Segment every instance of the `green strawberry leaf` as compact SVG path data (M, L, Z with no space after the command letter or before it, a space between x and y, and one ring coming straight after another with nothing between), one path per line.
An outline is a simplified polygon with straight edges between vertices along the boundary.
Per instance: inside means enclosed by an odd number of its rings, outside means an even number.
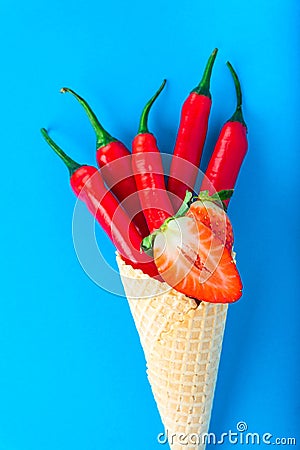
M191 201L193 197L193 195L191 192L187 191L186 190L186 194L182 204L177 212L177 213L172 217L177 218L184 216L188 210L189 210Z
M232 197L234 190L232 189L230 190L222 190L214 194L212 197L217 198L217 199L222 201L230 199Z
M222 205L226 213L227 209L227 206L224 200L228 200L233 194L233 189L229 189L231 190L222 190L211 195L210 195L208 190L200 191L199 196L194 198L193 200L210 201L214 202L215 203L220 206Z

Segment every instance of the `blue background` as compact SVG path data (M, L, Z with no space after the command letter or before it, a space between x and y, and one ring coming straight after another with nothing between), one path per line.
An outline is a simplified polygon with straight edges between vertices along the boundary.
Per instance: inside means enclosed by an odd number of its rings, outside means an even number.
M235 230L239 266L245 286L243 300L230 308L210 430L218 433L235 430L237 421L246 420L250 431L300 439L299 430L299 344L300 340L298 279L299 269L299 74L299 34L300 4L295 0L254 0L248 3L237 0L188 1L112 2L56 0L49 2L2 0L0 7L1 76L1 184L2 188L0 342L0 450L33 450L160 449L156 437L162 427L145 374L144 359L126 301L103 291L87 277L77 260L72 241L72 216L75 199L69 187L66 169L42 140L39 129L45 125L60 145L78 161L94 163L94 134L83 111L70 95L59 95L59 89L64 85L72 87L88 99L109 131L129 145L135 133L141 108L166 76L169 83L151 116L150 126L157 136L161 150L170 153L174 144L180 108L189 91L197 84L208 56L214 47L220 48L212 79L213 106L203 168L223 123L233 112L235 99L232 81L225 63L228 58L239 73L244 93L244 113L249 129L249 149L230 208L230 214ZM106 239L102 241L103 253L112 253L112 248Z

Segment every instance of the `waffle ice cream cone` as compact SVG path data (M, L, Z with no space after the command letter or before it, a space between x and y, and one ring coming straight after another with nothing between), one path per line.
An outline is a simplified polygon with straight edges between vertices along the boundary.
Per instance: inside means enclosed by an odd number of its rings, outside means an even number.
M165 283L155 280L126 264L117 255L117 261L124 288L144 352L147 365L147 374L160 415L165 428L164 438L167 437L171 450L205 450L205 444L200 441L208 430L225 326L228 304L214 304L202 302L198 306L196 302L171 288Z

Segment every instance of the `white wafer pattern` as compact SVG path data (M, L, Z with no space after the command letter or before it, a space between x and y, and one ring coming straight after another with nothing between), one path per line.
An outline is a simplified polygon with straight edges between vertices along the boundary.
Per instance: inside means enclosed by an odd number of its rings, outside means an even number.
M170 288L164 283L157 282L141 272L127 265L118 256L117 260L125 291L144 351L147 364L149 381L165 428L168 432L171 450L186 450L204 449L206 445L197 445L189 442L189 436L207 433L209 424L222 343L227 311L227 304L210 304L202 302L198 307L195 301ZM180 433L186 434L188 445L183 445L178 442Z

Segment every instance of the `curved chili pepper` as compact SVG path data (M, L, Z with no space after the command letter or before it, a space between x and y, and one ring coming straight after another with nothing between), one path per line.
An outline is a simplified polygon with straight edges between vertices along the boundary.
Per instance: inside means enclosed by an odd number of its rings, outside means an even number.
M160 152L157 146L156 138L148 131L148 117L151 107L165 85L166 81L165 79L158 90L145 106L141 115L138 133L135 137L132 144L132 166L138 191L140 201L147 223L150 233L154 230L159 228L163 224L166 219L174 214L172 205L166 190L163 167Z
M132 171L131 162L131 153L122 142L113 137L103 128L95 114L87 102L72 89L65 87L61 89L61 93L69 92L74 96L83 107L96 134L96 157L98 165L101 169L102 176L109 188L120 202L124 202L123 206L143 236L149 234L148 228L143 214L139 207L139 202L136 185Z
M187 190L192 191L196 180L207 132L209 116L212 104L210 90L210 81L213 67L218 49L215 48L208 60L203 76L199 84L189 95L182 106L180 122L171 164L168 185L168 191L172 193L172 202L175 210L177 210L184 198Z
M145 258L140 252L140 248L142 237L126 213L111 192L107 190L102 180L100 172L94 167L87 165L80 165L69 157L49 136L46 130L42 128L41 132L46 141L50 146L63 161L69 170L71 186L76 196L85 203L88 209L99 223L111 240L124 260L135 268L139 269L151 276L156 276L158 273L155 264L149 257Z
M204 179L200 190L208 190L212 195L214 188L216 191L225 190L230 190L234 189L238 174L247 151L248 146L247 135L247 127L243 117L242 108L242 95L240 83L238 77L231 64L227 61L228 66L233 78L236 91L237 103L236 110L230 119L226 122L222 128L209 163L205 174L207 178ZM224 202L228 206L229 199Z

